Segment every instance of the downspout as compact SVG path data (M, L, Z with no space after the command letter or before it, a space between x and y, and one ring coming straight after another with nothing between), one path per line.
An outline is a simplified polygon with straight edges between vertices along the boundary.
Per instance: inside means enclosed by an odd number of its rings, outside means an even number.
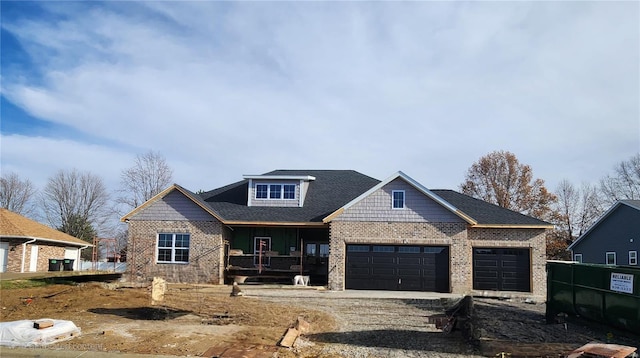
M27 244L30 244L36 241L37 239L34 238L29 241L23 243L22 255L21 266L21 273L24 273L24 265L26 257L26 250Z
M77 256L75 262L76 268L80 267L81 269L80 262L81 256L82 250L83 250L89 247L91 245L86 245L84 246L79 248ZM114 258L114 266L115 264L115 256ZM77 271L81 271L79 268ZM114 271L115 273L115 270Z

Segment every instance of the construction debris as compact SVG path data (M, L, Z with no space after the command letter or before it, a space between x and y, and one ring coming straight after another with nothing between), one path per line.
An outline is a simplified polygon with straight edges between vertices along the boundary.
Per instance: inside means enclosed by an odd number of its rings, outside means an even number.
M80 335L80 330L72 321L49 319L41 319L36 321L30 320L24 320L8 322L0 322L0 346L25 347L42 346L64 341L68 340ZM37 322L44 322L50 320L52 324L46 329L36 328L34 323Z
M234 281L232 288L232 291L230 295L231 297L242 296L245 294L243 293L238 285L238 283Z
M163 302L165 293L167 289L167 284L166 280L160 277L154 277L152 285L151 305L157 305Z
M298 317L295 324L294 328L296 328L301 334L309 332L310 328L310 323L304 320L303 318L299 317Z
M40 320L34 321L33 326L33 328L38 329L43 329L51 327L53 327L54 323L53 320L47 319L42 319L44 320Z
M593 342L585 345L575 350L568 355L567 358L577 358L581 357L586 358L625 358L632 355L638 349L633 347L613 344L608 344Z
M293 327L288 328L283 337L279 343L280 346L290 348L294 345L296 340L300 334L308 332L310 328L310 324L300 317L298 317Z
M427 322L435 325L437 329L439 329L446 333L449 333L457 328L466 328L471 318L471 313L473 305L472 296L465 296L445 311L445 314L438 314L427 317ZM470 334L470 332L466 332L466 334Z
M280 346L290 348L294 345L295 341L298 337L300 333L297 329L293 328L289 328L286 332L279 344Z

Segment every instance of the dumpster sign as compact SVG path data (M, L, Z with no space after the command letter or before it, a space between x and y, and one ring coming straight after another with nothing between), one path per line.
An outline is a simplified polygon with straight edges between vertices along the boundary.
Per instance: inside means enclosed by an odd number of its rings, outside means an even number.
M610 290L618 292L628 293L633 294L633 274L615 273L611 272Z

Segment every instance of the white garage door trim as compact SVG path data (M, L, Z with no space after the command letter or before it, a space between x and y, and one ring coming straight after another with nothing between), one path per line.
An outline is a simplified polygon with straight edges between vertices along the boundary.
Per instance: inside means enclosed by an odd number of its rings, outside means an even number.
M73 247L65 247L65 252L64 259L73 259L74 261L73 266L73 270L77 272L79 257L79 248Z
M0 272L6 272L7 268L8 261L9 243L7 242L0 242Z
M29 272L36 272L37 270L38 255L39 249L38 245L31 245L30 261Z

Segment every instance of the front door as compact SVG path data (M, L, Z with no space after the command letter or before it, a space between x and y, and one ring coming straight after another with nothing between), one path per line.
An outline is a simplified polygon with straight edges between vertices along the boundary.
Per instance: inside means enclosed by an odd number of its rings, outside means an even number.
M29 272L35 272L37 271L38 253L38 246L36 245L31 245L30 258Z
M266 266L270 266L270 257L266 257L266 252L271 250L271 237L254 237L254 265L259 266L261 261L263 267Z

